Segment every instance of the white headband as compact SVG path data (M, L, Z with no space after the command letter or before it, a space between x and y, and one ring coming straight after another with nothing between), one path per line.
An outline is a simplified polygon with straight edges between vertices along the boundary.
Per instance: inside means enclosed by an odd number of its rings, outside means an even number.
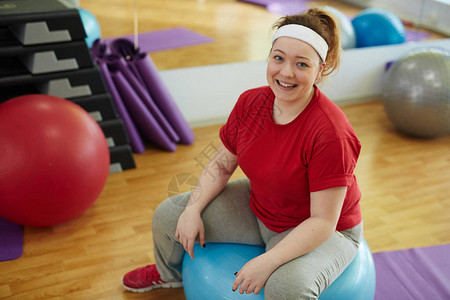
M293 24L289 24L281 27L276 31L273 37L272 42L272 46L276 39L283 37L289 37L297 39L305 42L312 46L317 52L322 60L325 62L328 50L328 46L325 40L318 34L313 30L307 27L301 25Z

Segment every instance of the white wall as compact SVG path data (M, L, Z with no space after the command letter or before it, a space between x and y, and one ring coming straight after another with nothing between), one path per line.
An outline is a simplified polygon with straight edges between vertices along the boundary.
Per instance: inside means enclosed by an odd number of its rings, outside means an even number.
M410 50L423 47L439 47L444 48L450 51L450 39L439 40L424 42L413 42L396 45L361 48L349 49L344 51L339 72L335 74L326 82L324 86L320 86L321 90L334 101L337 103L360 102L370 98L380 97L382 94L382 81L386 63L398 60Z
M240 94L245 90L267 84L265 77L266 67L266 61L247 62L169 70L160 72L162 78L187 121L194 127L225 122L228 115ZM397 60L410 50L415 48L432 46L445 48L450 51L450 39L423 42L415 42L396 45L365 48L349 49L344 52L339 71L326 80L320 87L327 96L338 104L343 104L351 102L361 102L371 98L380 97L382 93L382 81L385 65L388 62Z

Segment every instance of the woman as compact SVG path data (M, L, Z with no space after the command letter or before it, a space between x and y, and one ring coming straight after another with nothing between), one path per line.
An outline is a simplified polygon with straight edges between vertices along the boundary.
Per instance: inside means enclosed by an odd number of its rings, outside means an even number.
M227 122L220 130L221 144L216 154L202 173L196 190L170 198L162 203L154 213L153 222L154 249L156 264L137 269L125 275L123 282L126 289L136 292L148 291L160 287L182 287L181 266L185 250L194 259L193 246L196 240L205 248L205 242L231 242L266 246L266 252L250 261L236 272L232 290L241 293L259 293L264 286L265 299L316 299L339 276L354 257L362 237L362 221L359 203L360 192L353 172L360 152L360 144L344 113L314 85L338 66L340 51L338 27L330 15L318 9L311 9L300 15L284 17L277 23L267 68L267 80L269 85L244 92L240 97ZM239 164L248 178L227 182Z

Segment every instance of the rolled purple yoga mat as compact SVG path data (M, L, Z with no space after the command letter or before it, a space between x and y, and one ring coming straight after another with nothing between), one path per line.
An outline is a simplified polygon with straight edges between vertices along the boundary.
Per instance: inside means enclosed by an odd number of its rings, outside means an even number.
M100 40L96 40L91 47L91 53L95 61L99 67L106 86L111 95L113 101L116 109L121 119L123 120L125 129L130 141L130 145L134 153L143 153L145 150L145 146L133 121L129 114L111 77L110 71L107 63L110 62L111 68L115 68L115 61L119 58L116 56L109 53L109 48L106 43Z
M131 73L144 88L146 88L143 81L142 77L133 61L130 61L125 59L127 66L131 72ZM149 93L149 92L148 89L145 89L145 91ZM151 95L149 94L150 96L151 98ZM152 100L154 100L153 98Z
M100 68L103 77L106 85L111 95L120 118L124 121L125 129L128 135L130 140L130 144L134 153L143 153L145 150L145 146L133 121L129 114L117 89L113 81L109 70L105 61L99 61L98 64ZM111 55L107 57L107 61L108 60L116 59L117 58Z
M156 105L150 95L146 89L133 74L129 68L124 58L120 57L117 62L117 66L122 74L133 88L139 97L139 98L144 104L161 126L161 127L171 140L177 143L180 139L175 131Z
M181 113L161 78L155 65L149 56L145 53L141 53L135 56L133 60L145 83L152 97L157 105L173 127L179 136L180 138L180 143L187 144L192 144L194 140L194 134L189 125Z
M164 115L176 132L179 137L179 142L185 144L192 144L194 140L194 136L193 132L176 105L163 81L159 75L156 67L150 57L146 54L134 48L134 44L130 41L125 39L116 39L112 44L112 51L118 53L122 56L127 58L138 71L142 77L143 83L150 93L151 98Z
M138 53L139 49L135 49L133 43L125 39L116 39L111 44L111 51L121 57L117 65L120 69L122 73L137 93L146 106L154 116L166 133L174 142L178 142L180 138L157 106L140 78L140 74L139 73L134 65L133 58Z
M93 58L96 63L100 62L108 53L109 49L108 44L103 41L99 39L97 39L93 44L91 48L90 49L91 54Z
M112 71L111 75L116 86L128 110L133 117L134 120L141 133L161 148L172 152L176 150L176 143L170 139L155 118L147 109L134 89L122 73L121 71Z

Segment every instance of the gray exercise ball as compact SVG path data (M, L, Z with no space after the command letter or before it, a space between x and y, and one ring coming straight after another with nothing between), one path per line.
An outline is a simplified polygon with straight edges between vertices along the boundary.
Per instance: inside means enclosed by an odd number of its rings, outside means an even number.
M407 134L419 137L427 138L431 138L445 135L450 133L450 51L446 49L428 47L416 49L410 52L396 62L388 69L384 82L384 91L383 104L388 117L399 130Z

